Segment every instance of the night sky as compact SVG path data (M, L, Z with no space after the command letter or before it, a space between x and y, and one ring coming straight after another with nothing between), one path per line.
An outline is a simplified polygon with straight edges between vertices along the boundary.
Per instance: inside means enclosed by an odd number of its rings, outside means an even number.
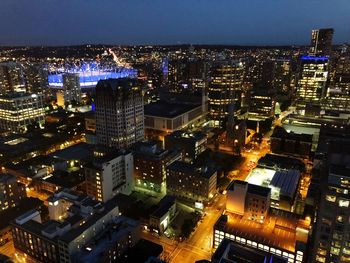
M310 32L312 28L331 27L335 29L334 43L350 42L350 0L171 0L0 0L0 45L67 45L88 43L95 44L99 43L108 44L218 44L249 45L271 45L308 44L310 40Z

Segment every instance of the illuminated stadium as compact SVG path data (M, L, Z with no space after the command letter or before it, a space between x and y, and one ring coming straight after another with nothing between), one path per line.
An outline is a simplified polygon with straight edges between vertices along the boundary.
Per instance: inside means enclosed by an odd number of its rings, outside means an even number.
M58 69L50 73L48 77L49 86L55 88L59 88L63 86L63 75L66 73L75 73L79 75L80 83L80 87L84 88L88 88L95 87L98 81L102 79L115 78L122 78L127 77L134 78L137 76L137 72L134 68L111 66L107 67L97 63L84 63L79 66L72 66Z

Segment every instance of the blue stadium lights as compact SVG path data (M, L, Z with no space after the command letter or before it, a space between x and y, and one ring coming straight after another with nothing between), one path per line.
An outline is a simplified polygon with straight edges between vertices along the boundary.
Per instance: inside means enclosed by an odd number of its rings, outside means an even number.
M114 67L116 68L103 68L97 63L84 63L79 66L75 66L67 68L62 69L58 72L51 73L48 77L49 87L59 88L63 86L63 73L76 73L79 75L80 83L80 87L94 87L97 83L100 80L112 78L122 78L126 77L135 78L137 75L137 71L132 68Z
M327 60L330 58L327 56L312 56L304 55L306 56L302 56L301 59L302 60L314 60L318 61L323 60Z

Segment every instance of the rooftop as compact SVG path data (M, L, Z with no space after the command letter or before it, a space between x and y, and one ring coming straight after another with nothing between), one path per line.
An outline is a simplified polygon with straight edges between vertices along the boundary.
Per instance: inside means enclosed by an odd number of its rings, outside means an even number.
M203 167L198 167L192 164L186 163L188 162L179 161L175 161L168 166L167 169L181 172L188 173L199 176L207 178L210 178L216 171L213 167L209 166Z
M271 253L244 246L231 240L225 238L220 244L212 257L213 261L223 263L221 262L234 263L252 263L250 262L259 263L263 263L267 262L272 263L287 263L288 260L278 256L270 254Z
M151 217L160 218L169 211L170 208L174 205L176 198L173 196L166 195L166 196L161 199L159 203L158 207L151 215Z
M262 224L246 219L241 216L227 212L219 218L215 225L215 229L217 229L245 239L271 247L285 250L294 253L299 245L305 246L308 239L308 229L303 227L298 216L293 214L274 209L270 209L269 215L267 217L266 221Z
M144 106L144 115L147 116L153 116L167 118L171 119L179 116L196 108L200 106L200 105L183 104L179 103L172 103L161 101L156 101L158 102L151 103Z

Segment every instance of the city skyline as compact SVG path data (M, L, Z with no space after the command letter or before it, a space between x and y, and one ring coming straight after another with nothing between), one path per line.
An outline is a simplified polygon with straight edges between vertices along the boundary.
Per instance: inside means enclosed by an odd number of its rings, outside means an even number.
M350 23L349 11L350 5L347 0L340 0L335 3L324 0L303 2L302 6L292 2L268 0L263 2L255 0L248 3L224 1L214 2L206 0L198 1L180 1L164 3L158 0L150 3L131 1L126 2L105 0L101 2L87 1L48 1L40 0L33 2L28 2L23 0L13 1L5 0L0 2L0 21L4 26L0 30L1 37L0 45L32 46L41 45L55 46L64 45L95 44L135 45L150 44L168 45L177 44L211 44L234 45L308 45L310 41L310 29L318 28L331 27L335 29L334 44L340 44L348 41L350 30L346 25Z

